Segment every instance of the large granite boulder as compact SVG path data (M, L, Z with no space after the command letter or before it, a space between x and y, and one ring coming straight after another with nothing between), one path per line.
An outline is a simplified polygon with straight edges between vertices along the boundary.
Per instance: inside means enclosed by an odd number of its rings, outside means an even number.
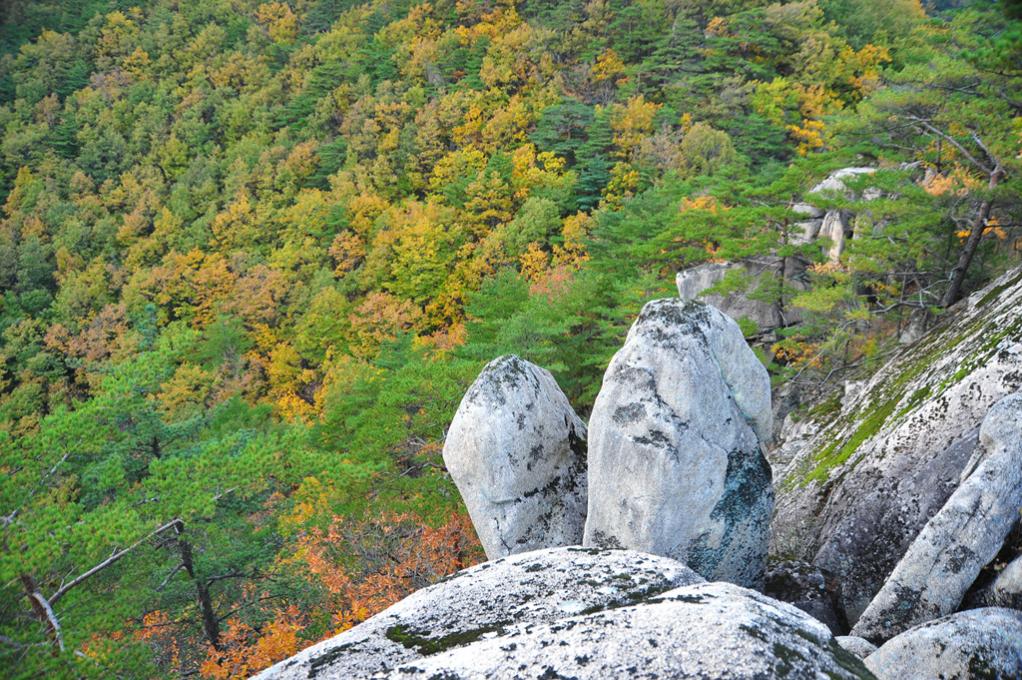
M809 561L833 575L842 583L840 603L850 624L854 624L928 521L938 512L958 486L978 444L979 425L993 404L1022 387L1022 270L1016 269L954 307L936 327L914 344L900 350L843 408L839 402L804 415L815 424L807 437L790 439L770 459L788 462L777 472L777 506L772 529L771 552L779 558Z
M707 578L748 585L762 582L773 497L770 470L759 445L771 432L770 386L767 372L746 343L736 323L712 307L697 302L668 299L647 303L629 332L624 346L612 359L592 411L589 450L589 504L584 543L591 546L627 548L669 556L683 562Z
M680 586L702 582L701 577L672 559L629 551L597 550L575 546L549 549L514 555L468 568L435 585L422 589L354 628L307 649L259 674L260 680L287 679L345 680L361 678L489 636L513 624L537 624L625 605L631 605Z
M582 538L586 509L586 428L549 372L514 355L497 358L486 366L465 395L450 426L443 451L444 462L460 492L488 559L548 547L578 544Z
M684 587L670 591L642 604L562 619L551 623L519 625L496 637L398 667L387 677L396 678L411 677L457 679L571 678L581 680L612 678L750 680L765 678L860 680L873 678L860 660L837 644L826 627L795 608L735 585L717 582Z
M865 658L865 665L881 680L967 680L971 679L1014 680L1022 677L1022 612L1000 608L987 608L961 612L923 624L896 636Z
M895 568L890 577L856 623L853 634L876 641L890 638L917 624L954 612L984 566L998 554L1022 507L1022 393L1016 393L996 403L983 421L980 431L980 446L973 458L979 462L967 466L966 473L971 472L936 515L924 527Z

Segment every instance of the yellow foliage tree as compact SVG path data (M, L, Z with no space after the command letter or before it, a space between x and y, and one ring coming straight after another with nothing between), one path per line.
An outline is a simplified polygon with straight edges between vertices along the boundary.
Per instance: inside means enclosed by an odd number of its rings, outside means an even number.
M647 102L642 94L631 97L625 104L613 104L610 109L610 119L618 158L627 159L639 145L644 137L652 133L654 119L662 105L652 102Z

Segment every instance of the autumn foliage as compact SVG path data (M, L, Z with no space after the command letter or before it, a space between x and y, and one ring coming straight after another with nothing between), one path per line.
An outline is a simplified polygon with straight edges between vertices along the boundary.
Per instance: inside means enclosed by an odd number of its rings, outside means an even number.
M570 3L503 0L203 0L12 0L3 4L0 26L0 665L11 677L241 677L370 616L404 595L481 558L441 454L447 426L480 367L498 355L516 353L550 370L580 414L591 408L605 368L644 301L673 294L676 271L703 263L777 257L800 266L760 278L735 271L720 287L783 308L792 325L771 332L739 320L777 383L836 385L846 373L866 370L908 324L929 323L945 306L1017 260L1022 222L1020 132L1022 30L993 3L921 3L917 0L597 0ZM792 209L834 169L865 165L878 171L814 202L848 217L851 237L839 258L800 238L806 216ZM51 597L57 627L30 605Z

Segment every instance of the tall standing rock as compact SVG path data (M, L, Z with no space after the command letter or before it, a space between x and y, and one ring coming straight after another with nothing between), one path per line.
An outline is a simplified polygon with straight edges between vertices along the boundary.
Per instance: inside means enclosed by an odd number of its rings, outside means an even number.
M449 428L443 452L444 461L463 498L489 560L512 554L543 548L578 544L582 538L586 509L586 428L549 372L514 355L497 358L487 365L467 392Z
M925 621L952 613L956 610L981 569L998 554L1022 507L1022 393L1016 393L994 404L980 427L980 450L974 458L980 461L937 514L927 523L898 564L887 581L856 623L852 633L873 640L885 640Z
M710 580L724 580L743 585L758 585L763 577L773 496L770 469L759 444L769 437L772 423L769 376L744 339L736 323L711 306L692 301L665 299L648 303L629 332L625 344L610 363L592 413L589 445L589 506L584 545L627 548L673 557Z

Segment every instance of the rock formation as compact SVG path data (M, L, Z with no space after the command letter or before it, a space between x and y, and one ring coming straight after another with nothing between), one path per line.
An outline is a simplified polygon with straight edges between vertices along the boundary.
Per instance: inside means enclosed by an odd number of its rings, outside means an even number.
M754 323L758 333L767 333L802 321L801 310L788 305L779 284L791 291L806 290L805 271L810 261L807 257L773 254L731 262L716 262L699 264L678 272L675 280L681 299L704 301L736 320L744 320ZM803 218L783 239L791 245L804 245L823 240L826 255L831 262L837 262L846 248L847 240L854 236L855 224L854 216L840 209L823 209L813 203L825 204L828 197L834 194L850 199L872 200L880 196L876 189L868 189L857 195L848 188L847 182L855 177L875 173L875 168L851 167L835 171L809 191L803 201L793 205L790 210ZM741 277L745 285L731 293L711 293L706 291L723 282L727 276Z
M707 304L676 300L657 300L646 305L629 332L623 348L613 357L592 410L589 453L589 507L585 533L585 545L628 548L669 556L682 561L707 578L754 586L762 580L772 499L770 471L759 444L770 435L771 421L769 379L763 366L749 348L735 322Z
M838 262L846 247L846 241L854 236L854 225L851 214L839 209L828 209L811 215L810 220L801 224L806 240L817 239L825 239L829 244L826 252L830 262ZM816 201L818 197L825 197L829 194L839 194L852 199L875 200L880 194L876 189L867 189L858 196L848 188L846 182L859 176L874 174L876 168L862 167L850 167L835 171L809 191L806 200L810 202Z
M1019 556L1009 563L997 576L991 585L987 596L991 604L1022 609L1022 556Z
M583 458L585 430L548 372L511 356L488 364L463 400L449 434L444 454L488 551L498 554L579 540L585 517L584 546L558 547L516 554L473 567L410 596L366 622L267 670L262 679L378 677L483 678L553 677L740 678L1022 678L1022 612L998 607L953 611L993 601L1017 605L1022 575L1019 517L1022 494L1022 270L1016 270L956 307L941 325L898 355L867 382L850 385L844 400L824 403L797 426L792 418L775 461L785 460L772 532L775 560L764 578L765 539L772 500L771 473L760 446L771 434L771 403L768 377L733 320L703 303L662 299L646 305L608 369L591 416L587 474ZM764 585L764 595L734 584ZM852 636L831 637L854 624Z
M864 659L865 665L881 680L916 680L975 679L1010 680L1022 677L1022 612L1000 608L986 608L957 613L913 628L893 638Z
M863 659L877 650L877 646L863 638L855 636L838 636L834 639L839 645L848 651Z
M801 289L805 287L797 278L805 271L805 265L799 259L790 257L762 257L739 262L715 262L702 264L677 272L676 283L679 295L684 300L697 300L712 305L735 320L746 320L755 324L756 332L767 332L801 321L801 315L796 309L782 307L776 295L776 280L784 280L790 287ZM736 275L748 280L748 287L744 290L723 294L705 292L722 282L730 275Z
M827 628L799 610L729 583L707 583L675 589L641 604L543 624L517 626L502 635L396 668L390 678L423 677L451 680L474 678L572 678L582 680L615 678L749 680L768 678L863 680L873 677L858 658L835 643Z
M981 570L1000 550L1022 507L1022 393L1017 393L1000 401L989 411L980 428L980 461L937 514L927 523L900 561L887 581L855 625L852 633L872 640L887 639L917 624L954 612Z
M771 552L780 557L808 561L835 576L841 583L840 602L849 623L853 625L887 579L923 527L937 513L959 485L963 474L977 447L979 426L993 404L1022 387L1022 271L1014 270L953 308L922 340L900 351L845 407L823 405L808 415L816 434L795 439L770 455L772 460L789 461L774 475L777 480L777 507L772 526Z
M763 591L766 595L791 604L804 611L825 624L836 634L847 631L848 626L842 615L839 604L840 586L836 579L811 564L795 561L782 561L773 564L767 569Z
M683 565L667 558L626 551L605 551L575 547L563 547L518 554L468 568L435 585L422 589L354 628L314 646L258 675L261 680L286 679L348 680L390 670L400 664L469 643L511 626L537 624L635 603L680 586L701 582L702 578Z
M450 426L443 451L444 461L464 500L486 554L490 558L547 547L577 544L581 542L586 510L586 428L549 372L515 356L504 356L489 363L466 393Z

